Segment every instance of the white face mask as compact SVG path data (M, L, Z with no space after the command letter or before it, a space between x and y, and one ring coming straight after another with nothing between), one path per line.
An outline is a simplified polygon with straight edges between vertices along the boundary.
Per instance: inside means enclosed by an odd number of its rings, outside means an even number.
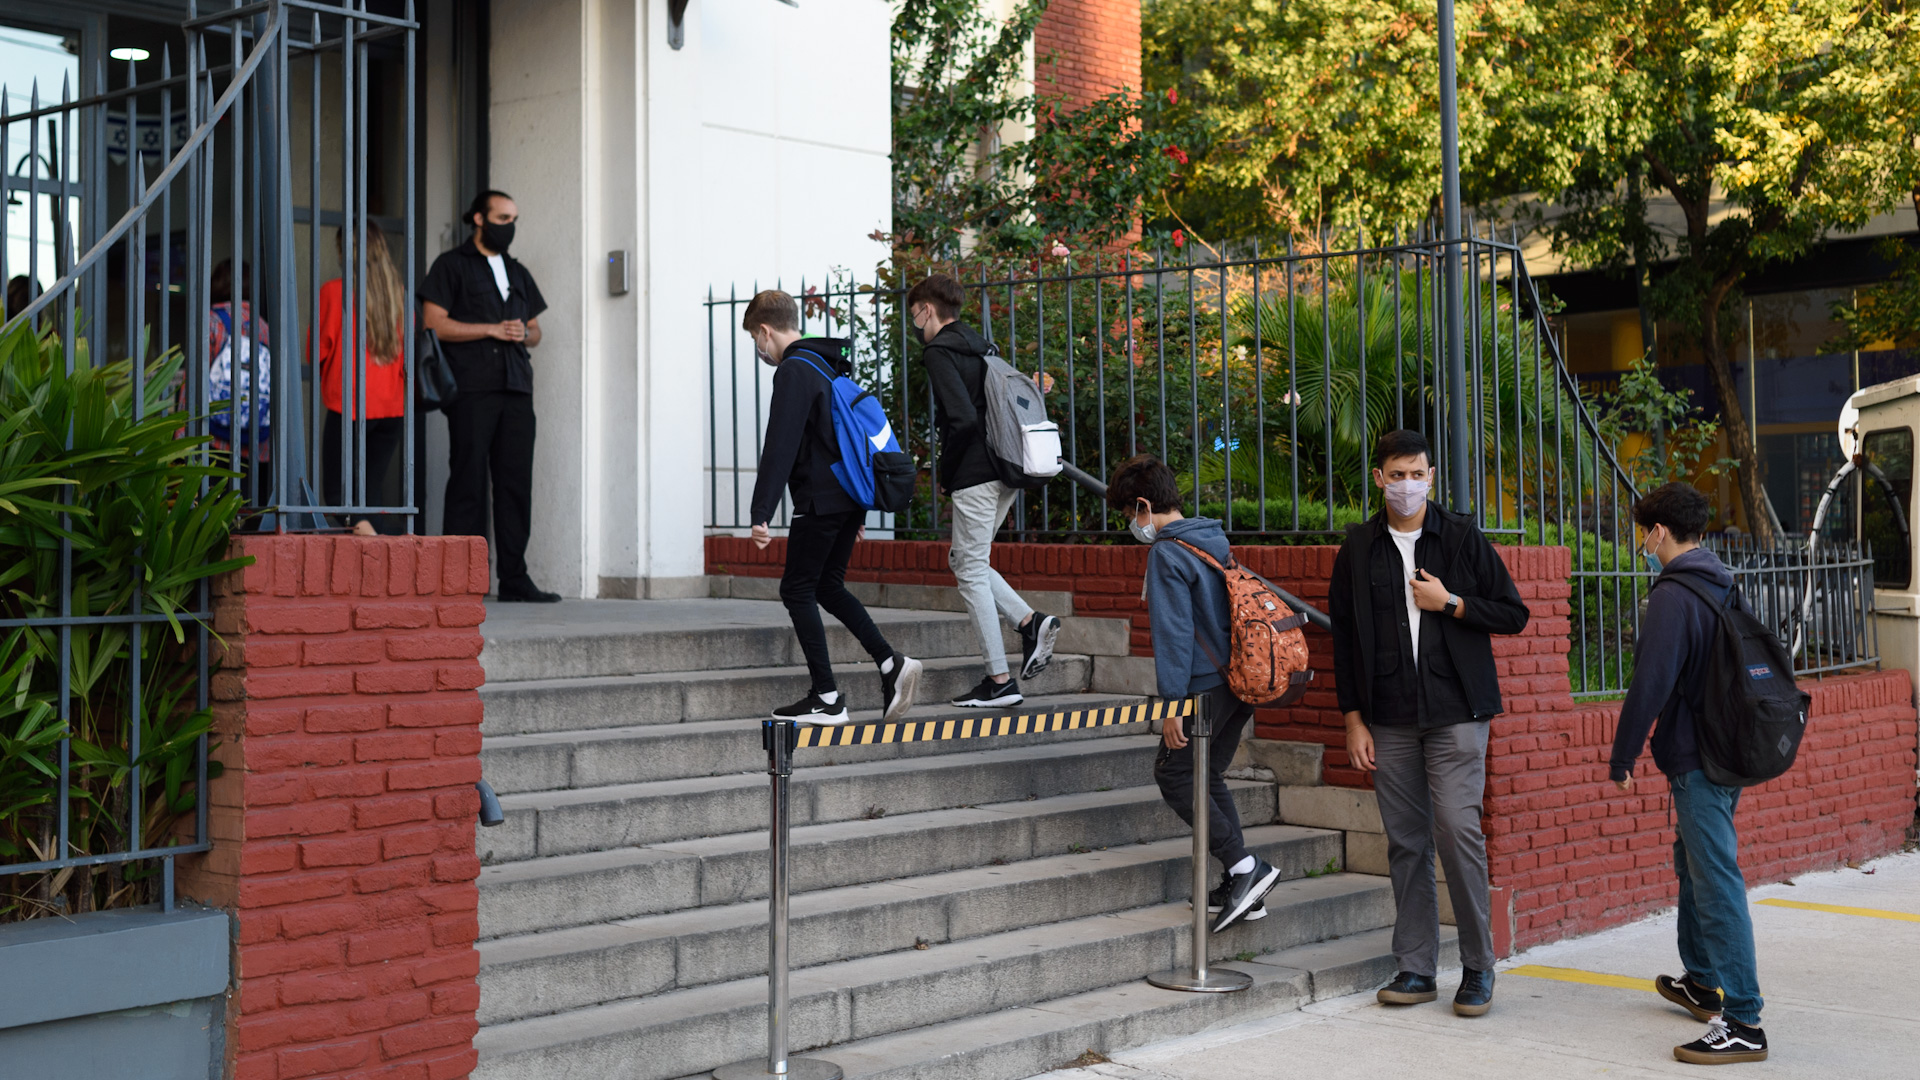
M1394 514L1400 517L1408 517L1418 512L1425 504L1431 489L1431 483L1427 481L1407 479L1393 482L1384 489L1387 504Z
M1158 528L1151 518L1151 512L1149 507L1146 524L1142 525L1137 516L1129 520L1129 530L1136 540L1144 544L1152 544L1155 540L1158 532Z
M780 359L770 355L762 349L756 337L754 341L754 348L755 356L764 364L768 366L777 368L780 363Z

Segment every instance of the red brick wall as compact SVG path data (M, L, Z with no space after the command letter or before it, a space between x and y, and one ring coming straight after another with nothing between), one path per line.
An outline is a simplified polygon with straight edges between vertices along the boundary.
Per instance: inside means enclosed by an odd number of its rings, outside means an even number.
M209 792L213 851L181 864L180 894L235 911L237 925L227 1039L228 1075L243 1080L381 1076L409 1080L450 1080L471 1071L478 999L476 818L480 739L480 633L489 569L484 541L460 537L400 538L253 536L235 542L255 564L218 582L214 620L227 652L213 683L216 751L225 771Z
M1613 925L1673 904L1668 797L1664 782L1645 756L1635 794L1622 797L1605 779L1619 705L1578 703L1571 696L1567 665L1571 558L1567 548L1497 547L1533 617L1524 634L1493 639L1506 713L1493 721L1485 818L1502 949L1520 948ZM1806 684L1814 696L1812 728L1794 771L1744 795L1738 819L1748 880L1756 884L1896 849L1914 819L1916 720L1907 673L1891 671L1842 676ZM1135 655L1149 655L1150 631L1140 592L1147 551L1143 545L1059 545L995 543L992 563L1016 588L1071 592L1076 614L1130 618ZM1309 631L1317 686L1297 708L1256 713L1258 736L1325 744L1324 780L1337 786L1368 787L1368 779L1349 764L1335 695L1328 636ZM952 586L944 542L874 541L857 545L849 580ZM1235 558L1324 610L1335 547L1234 547ZM743 538L708 538L708 572L777 577L784 560L784 540L759 553Z
M1044 97L1057 95L1076 108L1121 87L1141 88L1140 35L1140 0L1051 0L1034 34L1036 90Z

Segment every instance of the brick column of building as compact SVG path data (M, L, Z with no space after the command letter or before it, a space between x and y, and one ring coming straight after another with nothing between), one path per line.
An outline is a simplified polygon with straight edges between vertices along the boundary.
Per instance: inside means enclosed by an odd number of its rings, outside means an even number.
M180 895L232 910L236 925L226 1045L226 1076L247 1080L375 1076L427 1080L453 1080L471 1072L478 1000L476 815L480 741L480 633L489 568L483 540L460 537L394 538L259 536L237 539L236 550L256 561L218 583L214 617L225 655L213 682L216 758L225 768L209 792L213 851L181 864Z
M1141 88L1140 0L1051 0L1034 34L1035 85L1042 96L1060 96L1075 108L1122 87Z

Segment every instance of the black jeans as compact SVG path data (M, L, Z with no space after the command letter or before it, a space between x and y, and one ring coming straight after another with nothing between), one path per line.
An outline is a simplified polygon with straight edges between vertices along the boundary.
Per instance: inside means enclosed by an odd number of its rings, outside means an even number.
M395 486L387 482L393 461L404 437L405 417L366 419L366 454L358 463L367 478L366 489L367 505L382 506L399 505L399 499ZM327 506L344 506L347 493L343 493L340 472L343 419L341 414L328 410L323 427L320 469L325 477L323 492ZM404 518L386 514L350 515L350 523L366 519L383 535L397 535L404 532Z
M804 515L793 518L787 542L785 570L780 585L780 595L790 615L808 667L814 693L836 691L825 628L818 611L823 607L848 629L878 664L893 656L893 650L858 599L845 588L844 581L851 554L866 512L854 510L837 513Z
M1244 729L1255 708L1238 700L1223 686L1207 692L1212 699L1214 720L1209 751L1209 783L1211 795L1208 836L1210 853L1227 869L1247 855L1236 807L1224 776L1239 746ZM1183 821L1192 826L1194 764L1191 743L1177 751L1162 744L1154 766L1154 777L1166 802Z
M486 536L489 487L491 481L493 544L498 580L502 585L528 582L525 555L530 534L532 468L535 436L535 417L531 395L501 391L461 392L446 410L450 441L450 466L443 520L444 535Z

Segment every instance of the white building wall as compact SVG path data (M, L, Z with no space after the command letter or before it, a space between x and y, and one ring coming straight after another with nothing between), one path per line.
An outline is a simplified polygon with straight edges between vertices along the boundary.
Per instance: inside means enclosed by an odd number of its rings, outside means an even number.
M549 303L535 365L539 423L530 568L537 582L571 596L661 596L703 593L708 395L707 289L817 278L835 266L869 273L885 252L868 234L890 226L889 6L885 0L814 0L795 9L773 0L692 0L682 50L667 47L666 4L631 0L495 0L492 10L490 173L495 187L514 193L523 214L514 252L535 274ZM631 252L633 289L623 297L608 294L605 265L611 249ZM714 336L724 351L729 329L715 324Z

